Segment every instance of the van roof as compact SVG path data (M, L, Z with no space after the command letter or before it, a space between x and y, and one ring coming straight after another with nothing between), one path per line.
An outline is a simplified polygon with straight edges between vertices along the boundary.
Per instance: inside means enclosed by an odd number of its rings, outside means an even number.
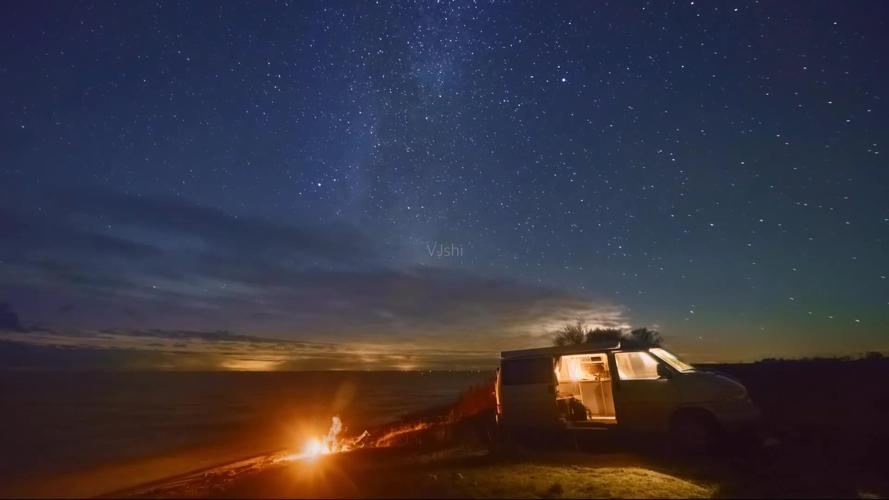
M612 342L607 342L587 343L574 345L545 347L501 352L501 359L529 358L542 357L552 357L571 354L578 354L617 350L621 348L620 340Z

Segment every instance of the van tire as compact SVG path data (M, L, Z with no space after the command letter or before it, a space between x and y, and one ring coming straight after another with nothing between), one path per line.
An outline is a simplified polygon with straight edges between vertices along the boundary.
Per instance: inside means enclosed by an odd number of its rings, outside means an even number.
M672 444L680 450L689 453L697 454L714 452L721 436L721 429L717 420L710 412L700 409L684 409L676 412L671 421L670 431Z

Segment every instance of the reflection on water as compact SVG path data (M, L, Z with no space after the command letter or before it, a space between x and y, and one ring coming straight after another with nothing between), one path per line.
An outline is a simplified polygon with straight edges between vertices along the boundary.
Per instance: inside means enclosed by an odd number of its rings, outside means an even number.
M449 402L467 387L491 377L491 373L353 372L312 372L256 373L232 372L180 373L171 372L103 373L25 373L0 372L0 440L4 445L0 457L0 479L23 474L36 475L74 469L89 465L162 453L192 446L228 442L244 455L288 446L301 425L326 430L332 414L340 415L347 427L354 423L367 426L389 420L398 415Z

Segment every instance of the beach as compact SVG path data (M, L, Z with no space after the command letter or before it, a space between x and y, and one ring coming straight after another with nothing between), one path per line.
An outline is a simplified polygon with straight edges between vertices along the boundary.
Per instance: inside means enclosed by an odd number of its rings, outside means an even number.
M883 452L887 437L884 424L889 393L882 385L856 385L858 380L883 378L889 371L886 360L848 360L832 359L706 366L742 380L763 412L761 427L756 433L725 437L719 448L706 453L689 453L678 450L663 436L597 432L578 435L543 435L519 441L498 440L487 390L483 385L467 391L450 406L418 413L374 428L369 446L342 453L282 460L286 455L267 455L124 491L117 496L148 497L273 497L578 498L676 498L797 497L881 498L889 494L889 465Z
M422 398L436 403L369 419L367 426L356 426L344 417L335 445L312 448L305 444L329 436L333 419L328 415L287 445L252 452L247 447L213 444L143 457L134 457L44 477L41 481L6 483L4 496L102 496L140 498L286 497L565 498L637 497L642 498L801 497L880 498L889 493L889 467L882 451L888 438L884 426L889 394L883 385L855 386L857 380L883 378L889 371L886 360L814 360L707 366L742 380L763 412L762 427L757 433L726 437L719 448L706 453L689 453L676 449L666 436L628 434L615 431L533 436L517 440L504 440L495 423L490 373L445 374L424 380L425 375L376 376L376 386L389 377L390 388L423 385L437 395ZM338 382L349 379L348 374L339 374ZM830 394L830 405L825 405L824 394ZM367 375L359 388L375 376Z
M333 416L340 416L348 432L359 432L412 412L452 403L466 388L491 377L492 373L472 372L171 372L5 372L0 372L0 416L0 439L7 451L0 455L0 496L93 496L188 472L280 450L300 448L307 437L325 433Z

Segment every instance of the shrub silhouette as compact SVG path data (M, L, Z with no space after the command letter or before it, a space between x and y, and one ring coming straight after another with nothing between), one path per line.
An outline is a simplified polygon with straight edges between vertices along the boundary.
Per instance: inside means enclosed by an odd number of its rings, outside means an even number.
M583 344L586 340L588 332L586 329L584 321L578 318L575 323L565 325L556 335L553 341L556 346L578 345Z
M614 328L597 328L586 332L585 343L597 343L616 342L621 341L624 335L622 330Z
M597 328L593 329L587 328L585 322L581 319L577 319L576 322L567 324L557 333L553 340L554 345L559 346L605 343L620 341L623 347L633 349L660 347L663 343L663 338L658 331L644 327L634 329L628 332L615 328Z

